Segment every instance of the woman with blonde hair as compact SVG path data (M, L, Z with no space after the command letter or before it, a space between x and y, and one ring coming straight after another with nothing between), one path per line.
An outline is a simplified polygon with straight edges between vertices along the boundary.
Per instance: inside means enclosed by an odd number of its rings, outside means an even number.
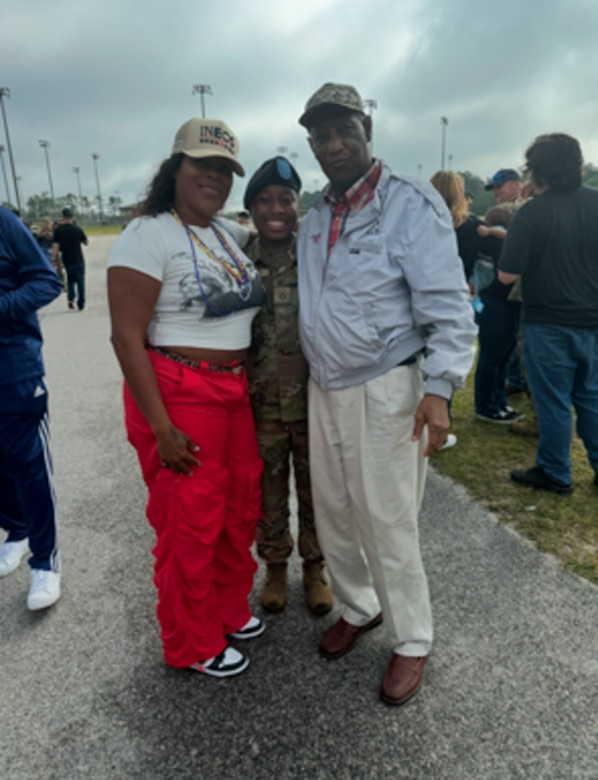
M442 170L435 173L430 180L433 185L442 196L450 210L453 221L453 225L456 229L465 222L469 215L469 208L466 197L464 183L462 177L458 174L451 171Z
M450 211L457 240L458 252L464 267L465 278L469 280L472 274L481 239L477 232L478 226L482 224L480 220L469 213L469 206L466 196L464 182L460 175L452 171L440 170L431 177L430 181L443 198ZM450 433L441 449L449 449L457 443L457 436Z
M476 229L483 224L478 218L470 214L463 179L459 174L451 171L439 170L431 177L430 181L443 198L449 209L451 214L458 244L458 251L463 263L466 279L470 278L473 271L474 264L479 252L480 238Z
M495 225L499 224L501 217L496 207L486 214L487 224L467 213L467 204L462 176L450 171L439 171L431 178L431 182L443 197L452 215L457 239L459 254L463 262L466 278L471 279L477 257L484 259L491 269L491 279L480 290L476 284L480 307L476 309L476 322L478 326L479 351L475 377L474 390L476 416L483 421L501 424L511 424L522 417L508 405L505 389L506 374L508 362L515 345L517 327L515 306L506 300L510 289L500 284L496 276L496 265L501 249L502 239L497 237Z

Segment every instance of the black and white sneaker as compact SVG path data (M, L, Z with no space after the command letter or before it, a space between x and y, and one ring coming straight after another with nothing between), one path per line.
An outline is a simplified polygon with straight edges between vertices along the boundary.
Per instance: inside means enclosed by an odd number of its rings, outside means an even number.
M246 624L237 631L226 635L230 638L243 640L255 638L263 634L266 628L264 622L253 615Z
M503 407L502 406L502 411L506 412L508 414L519 414L508 404Z
M485 415L476 413L477 418L483 421L497 424L508 425L521 420L526 416L524 414L515 412L512 408L504 409L493 415Z
M240 674L247 669L250 659L234 648L227 646L219 655L202 662L198 662L190 666L189 668L204 674L220 678L230 677Z

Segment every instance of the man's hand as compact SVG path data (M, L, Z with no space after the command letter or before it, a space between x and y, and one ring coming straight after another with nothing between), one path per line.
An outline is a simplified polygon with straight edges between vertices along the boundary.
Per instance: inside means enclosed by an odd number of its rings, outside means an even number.
M448 410L448 401L444 397L433 395L425 395L419 404L415 414L415 423L412 436L412 441L418 441L422 435L424 426L428 426L428 441L423 453L425 458L440 448L445 442L448 436L450 425Z

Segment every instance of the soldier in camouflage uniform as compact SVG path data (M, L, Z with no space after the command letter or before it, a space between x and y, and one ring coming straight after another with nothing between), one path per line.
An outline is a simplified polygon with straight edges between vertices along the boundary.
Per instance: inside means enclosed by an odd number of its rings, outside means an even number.
M282 610L286 603L287 561L293 550L293 540L289 526L289 480L291 455L297 492L299 528L298 548L303 561L303 579L309 608L317 614L324 614L332 608L332 594L323 574L323 558L315 531L309 471L307 428L307 391L308 369L300 347L298 328L297 267L295 236L298 208L299 177L286 158L278 157L264 163L248 183L244 204L251 213L260 238L246 251L260 272L266 292L266 303L254 321L248 372L251 399L255 417L261 456L264 462L262 489L263 515L257 530L257 548L259 556L267 562L267 573L261 596L262 606L273 612Z

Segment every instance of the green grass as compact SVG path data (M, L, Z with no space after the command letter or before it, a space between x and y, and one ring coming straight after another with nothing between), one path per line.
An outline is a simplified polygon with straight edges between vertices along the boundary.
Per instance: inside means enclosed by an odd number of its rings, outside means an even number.
M554 554L566 568L598 584L598 488L593 485L593 473L580 440L574 435L572 446L573 478L575 489L571 496L562 496L521 487L510 481L509 474L512 468L527 468L535 464L536 437L513 435L506 426L494 425L477 420L474 411L472 372L464 389L455 394L452 406L453 423L452 430L458 437L458 446L434 455L432 461L437 469L463 485L505 524L509 525L536 544L539 549ZM118 235L122 229L120 225L86 226L86 233L91 236L106 235ZM526 413L526 420L534 415L529 402L524 396L518 396L513 402L515 409Z
M527 468L535 465L536 437L516 435L509 431L509 426L499 426L477 420L474 413L473 374L469 378L465 389L455 394L452 406L452 431L458 436L458 443L454 448L436 453L431 460L435 468L465 486L473 497L479 500L504 523L535 543L539 549L554 554L564 567L598 584L598 488L593 485L594 473L588 462L585 450L580 440L575 435L572 444L573 481L575 488L572 495L563 496L518 486L509 479L512 468ZM534 415L526 396L517 396L511 401L515 409L526 413L526 420Z
M119 235L122 231L122 225L119 224L115 225L101 225L83 226L84 232L89 236Z

